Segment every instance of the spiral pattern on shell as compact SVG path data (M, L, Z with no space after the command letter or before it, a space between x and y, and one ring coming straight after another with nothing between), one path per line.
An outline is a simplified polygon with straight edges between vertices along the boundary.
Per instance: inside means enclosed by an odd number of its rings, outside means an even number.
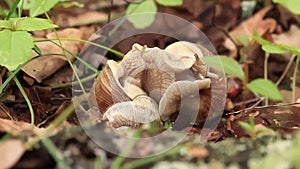
M209 109L213 108L212 104L218 103L220 98L217 93L212 94L211 84L221 89L225 86L218 86L218 81L225 77L216 71L208 67L201 58L212 54L203 47L189 42L184 42L180 41L170 45L164 50L157 48L150 48L136 44L132 45L132 50L127 53L121 62L117 62L109 60L96 79L94 84L96 100L101 114L103 114L103 118L108 120L112 126L116 128L124 126L135 127L140 127L141 124L161 119L165 120L178 113L181 107L185 106L189 109L194 109L186 105L181 105L183 97L191 97L194 93L199 92L200 97L200 106L197 107L197 114L196 119L190 119L188 114L185 115L188 121L194 121L197 123L203 123L208 116ZM212 113L209 118L214 118ZM194 103L190 102L191 105L199 103Z

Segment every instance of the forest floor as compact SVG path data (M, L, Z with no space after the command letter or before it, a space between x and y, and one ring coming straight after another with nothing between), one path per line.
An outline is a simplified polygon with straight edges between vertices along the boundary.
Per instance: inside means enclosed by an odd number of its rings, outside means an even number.
M296 65L296 57L289 53L277 54L269 53L268 64L268 69L264 71L264 63L266 54L261 45L252 38L255 31L263 38L274 44L282 44L300 49L300 17L281 5L266 3L270 1L251 1L229 0L210 1L202 0L184 0L182 5L173 7L156 4L158 12L171 14L184 19L191 23L204 33L209 39L219 55L227 56L237 61L244 72L248 82L260 78L264 78L266 71L269 80L276 84L283 98L280 102L269 99L266 103L265 98L247 90L244 82L235 76L227 77L227 91L226 104L220 121L216 126L209 129L191 125L183 129L171 131L185 137L179 139L177 144L154 155L152 150L174 143L178 136L172 134L158 143L147 140L130 141L125 144L121 136L112 138L109 128L96 111L88 109L86 105L74 106L73 102L84 99L85 95L78 96L79 85L72 85L73 76L73 70L64 57L41 57L24 66L16 75L20 81L31 103L34 113L34 127L30 124L32 117L28 106L16 83L11 80L0 94L0 168L143 168L150 168L154 169L167 168L177 169L210 168L220 169L227 168L233 169L244 168L293 168L300 169L300 134L299 130L300 122L300 72ZM58 5L51 9L48 14L54 24L58 25L57 32L41 31L35 31L31 33L35 40L56 38L56 37L88 40L96 32L103 28L110 29L104 26L112 21L125 15L128 4L134 2L123 0L78 0L84 7L73 6L68 8ZM175 40L171 37L151 34L134 36L124 40L122 35L116 34L122 41L112 47L122 53L126 53L130 50L133 43L138 43L153 47L164 48ZM59 44L75 55L92 44L84 45L84 41L60 41ZM36 42L42 53L65 54L61 48L49 42ZM143 128L128 132L135 137L151 137L158 131ZM121 60L119 56L109 53L104 56L97 56L101 61L93 60L89 62L104 65L108 59ZM4 67L0 67L0 84L2 85L12 74ZM184 33L192 39L194 35L189 30L177 28L178 33ZM108 149L101 147L95 139L111 143ZM0 2L0 9L10 9L6 2ZM170 21L162 24L174 28L175 23ZM92 83L88 80L84 82L91 90ZM29 15L29 11L23 10L23 16ZM87 124L82 123L83 119L91 122ZM68 55L75 64L74 56ZM294 75L294 70L298 70L298 74ZM45 14L39 17L46 18ZM293 89L293 80L296 84Z

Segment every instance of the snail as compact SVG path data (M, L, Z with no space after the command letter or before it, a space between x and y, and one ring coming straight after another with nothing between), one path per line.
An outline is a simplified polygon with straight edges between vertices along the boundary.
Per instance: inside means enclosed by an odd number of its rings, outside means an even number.
M183 98L188 97L194 97L194 95L200 95L200 106L196 107L198 113L195 120L196 123L204 123L209 111L212 100L219 100L211 95L211 83L216 83L221 78L218 73L209 71L210 69L202 58L206 56L212 55L208 50L201 46L193 43L183 41L179 41L169 45L164 50L157 47L151 48L137 44L133 44L132 48L124 57L122 61L118 62L112 60L108 60L106 65L95 80L94 85L94 92L99 110L104 119L108 120L112 127L117 128L125 126L135 128L139 127L143 124L156 120L166 120L176 113L180 111ZM190 103L196 105L198 103Z

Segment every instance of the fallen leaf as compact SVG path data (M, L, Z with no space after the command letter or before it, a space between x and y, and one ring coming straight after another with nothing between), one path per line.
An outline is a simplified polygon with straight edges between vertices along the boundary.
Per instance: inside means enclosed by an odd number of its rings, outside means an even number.
M107 20L107 13L103 13L95 11L88 11L88 12L78 15L80 16L74 17L70 17L68 22L68 26L72 26L71 27L75 26L86 25L88 24L102 22Z
M272 36L274 43L279 44L284 44L286 45L295 47L299 49L300 47L299 36L300 38L300 28L295 25L291 25L289 31L282 33L278 35L276 34L272 34Z
M182 6L179 7L187 9L194 17L197 17L205 11L214 6L214 2L212 1L202 1L188 0L184 0ZM201 8L198 7L201 6Z
M0 148L1 152L0 155L0 160L1 168L11 168L19 160L26 150L21 140L14 139L10 139L6 141L1 143L0 144Z
M54 17L52 19L56 25L57 25L62 28L78 26L87 25L94 23L100 23L107 22L107 19L108 17L106 13L94 11L89 11L76 15L78 16L70 16L70 15L65 13L61 13ZM113 13L112 16L114 15Z
M18 135L23 131L27 131L29 130L34 132L35 133L40 133L44 131L44 129L42 128L34 127L32 128L31 124L24 122L18 121L20 122L12 121L13 120L0 119L0 131L3 132L10 133L14 135Z
M204 158L208 156L209 156L209 152L205 147L195 146L193 147L191 147L188 151L188 156L195 158Z
M286 8L280 5L277 6L277 7L279 14L280 12L279 20L278 22L282 24L285 29L287 29L289 26L289 22L291 22L295 21L299 23L300 23L300 16L298 15L296 15L292 12Z
M240 39L246 36L250 36L251 37L253 35L254 31L257 31L259 35L263 35L267 32L272 32L275 30L276 26L276 22L275 20L270 18L264 19L264 18L266 14L271 8L272 7L265 7L251 17L244 21L238 26L229 33L229 34L232 38L237 44L243 45L244 44L240 42ZM228 49L229 49L231 54L229 55L235 58L237 54L237 50L236 50L235 46L231 40L232 39L227 38L224 43L224 46Z
M280 90L280 94L281 93L283 97L283 101L286 103L291 103L293 102L292 98L293 92L290 90ZM295 94L296 94L295 96L296 100L298 98L300 98L300 88L298 87L296 87Z
M66 64L67 60L64 56L60 56L52 55L50 56L45 56L35 59L22 68L22 70L30 76L37 80L39 82L43 81L43 80L51 75ZM49 41L50 42L40 42L35 44L40 48L42 53L45 54L64 54L63 50L59 47ZM80 39L83 37L83 33L78 29L69 28L57 32L58 36L61 38L69 38ZM79 52L82 46L82 43L77 41L66 41L62 40L61 45L69 51L76 55L78 55ZM55 32L50 32L46 37L49 39L53 39L57 38ZM66 54L69 59L74 60L73 56L69 54L66 52L68 54ZM54 41L54 42L59 44L58 40ZM32 56L36 56L35 52Z

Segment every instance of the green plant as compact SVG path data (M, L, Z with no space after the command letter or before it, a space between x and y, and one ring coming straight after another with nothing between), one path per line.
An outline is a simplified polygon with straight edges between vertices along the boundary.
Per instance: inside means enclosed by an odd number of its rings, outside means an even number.
M294 101L296 101L296 97L295 99L296 93L296 79L299 65L300 59L300 49L298 49L294 47L283 44L275 44L268 41L259 36L258 33L255 32L253 37L258 43L262 45L262 48L265 52L265 64L264 62L265 67L264 71L265 77L266 80L267 78L267 63L270 53L279 54L287 53L288 52L296 56L297 56L296 63L293 74L292 83L292 88L293 92L292 99ZM290 58L293 59L293 57Z
M15 12L19 4L20 0L15 0L10 9L4 20L0 20L0 29L1 27L0 36L0 44L1 42L0 51L0 65L6 67L10 72L11 74L15 73L13 71L17 69L21 65L28 61L30 56L32 53L32 49L35 49L39 53L38 47L34 45L32 35L28 32L31 31L40 30L58 27L53 24L48 20L39 18L27 17L20 17L21 10L19 7L19 13L18 18L10 18ZM22 86L19 81L16 77L12 77L16 83L26 102L29 108L31 116L31 124L34 125L34 114L32 106L28 97Z
M296 135L296 137L294 141L294 150L297 150L295 151L294 152L294 161L296 169L300 169L300 158L299 160L300 150L299 152L300 148L300 133L299 131Z
M3 90L12 79L15 81L27 104L29 108L31 116L31 124L34 125L34 114L32 106L29 99L26 94L22 86L16 77L17 72L19 72L23 66L32 60L36 58L44 56L56 55L58 54L42 54L39 48L34 44L37 42L42 42L42 40L34 41L30 33L32 31L48 29L54 29L54 32L57 26L52 23L47 14L49 10L59 3L63 5L70 6L74 5L79 6L81 5L79 3L71 2L64 0L57 1L35 0L23 1L25 0L17 0L10 4L9 3L10 9L5 16L5 20L0 20L0 43L2 44L0 47L0 65L6 67L10 71L10 75L0 87L0 94ZM69 53L76 58L79 58L61 46L61 42L60 38L56 38L59 42L59 43L54 42L53 40L49 39L44 40L52 42L63 50L64 54ZM30 17L21 17L21 13L24 8L30 10ZM104 46L90 42L91 44L111 51L119 55L124 55ZM37 15L41 14L41 10L46 15L48 19L36 18ZM93 70L97 75L98 71L91 66L79 59L79 61L83 62L89 69ZM32 54L32 49L39 55L30 59L30 57ZM71 39L71 38L67 40L73 40L89 43L89 42L79 39ZM81 85L81 82L78 76L76 71L74 71L77 80ZM71 67L75 70L71 62L68 57L66 57ZM19 17L12 18L15 14ZM18 12L15 10L18 9Z
M274 131L266 127L262 127L256 128L255 125L254 118L250 116L249 119L249 123L248 123L241 121L238 122L241 127L245 130L252 139L254 139L262 135L263 134L272 132Z
M47 13L49 11L57 5L60 4L64 6L65 8L73 6L81 7L85 6L82 4L77 2L73 2L69 0L31 0L24 0L26 1L21 1L23 2L19 4L19 7L29 11L29 16L31 17L35 17L39 15Z
M1 36L0 43L4 45L0 45L0 65L1 65L7 68L11 71L15 70L19 65L27 61L31 55L34 44L33 39L29 31L41 30L46 29L58 27L45 19L26 17L22 17L20 18L9 18L6 20L0 20L0 28L6 28L0 32L0 38Z
M281 101L282 97L280 93L274 83L266 79L256 79L247 84L244 72L238 62L233 59L226 56L214 56L212 57L205 57L204 60L207 64L221 71L225 70L224 71L226 74L237 77L242 80L244 84L249 90L253 92L272 99L274 100ZM219 62L221 62L222 66L221 67Z
M156 4L156 3L162 5L165 6L179 6L183 4L183 1L181 0L156 0L156 2L153 0L135 0L134 3L129 4L126 11L126 15L129 21L133 24L135 28L139 29L143 29L149 26L153 23L155 19L155 15L157 11L157 6ZM141 14L143 13L147 13L147 19L145 19L145 16L141 15L135 15L137 14Z
M275 3L278 3L282 5L283 6L284 6L292 12L296 14L300 14L300 1L298 0L271 0Z

